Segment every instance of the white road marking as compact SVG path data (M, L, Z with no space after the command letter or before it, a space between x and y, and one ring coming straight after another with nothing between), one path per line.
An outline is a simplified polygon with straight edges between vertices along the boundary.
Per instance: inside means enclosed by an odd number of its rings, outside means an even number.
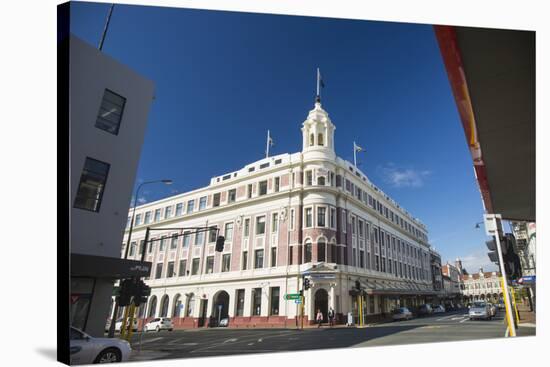
M197 343L184 343L181 345L188 346L194 346L199 344Z
M234 342L238 340L237 338L232 338L230 339L226 340L222 343Z
M156 337L156 338L149 339L142 341L141 340L141 344L143 344L155 341L161 340L164 338L160 337Z
M461 321L458 322L461 323L462 323L469 320L469 318L465 318Z
M436 321L440 321L445 320L449 318L451 318L456 315L449 315L451 316L447 316L437 319L436 320ZM454 318L453 319L454 321Z

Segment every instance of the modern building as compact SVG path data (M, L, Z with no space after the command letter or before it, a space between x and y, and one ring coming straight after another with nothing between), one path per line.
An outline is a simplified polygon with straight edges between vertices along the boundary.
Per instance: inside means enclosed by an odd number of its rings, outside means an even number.
M324 314L332 307L341 321L348 312L358 315L358 297L350 294L358 280L366 295L363 309L367 319L386 313L398 305L414 306L424 302L426 296L433 294L433 281L427 228L368 179L366 175L351 163L338 157L334 149L335 127L318 98L302 125L303 146L301 151L269 157L250 163L238 170L213 177L208 186L136 207L136 218L129 250L130 258L138 259L142 251L146 251L145 261L153 263L153 270L145 282L153 289L148 303L139 308L139 317L171 316L176 328L199 327L215 324L218 319L229 318L229 327L292 326L298 323L301 307L293 300L285 300L285 294L297 294L303 287L302 280L304 276L311 280L312 287L304 292L305 299L304 312L306 322L313 322L316 310L320 309ZM216 230L207 233L177 228L201 227L216 226L225 238L224 252L215 252ZM151 234L152 242L144 243L146 227L156 228Z
M71 35L62 41L59 47L69 47L70 105L69 121L70 141L69 155L70 251L70 324L94 336L102 335L108 315L114 280L121 278L148 274L151 265L134 260L124 260L120 258L121 244L146 125L148 112L153 98L153 83L76 37Z
M503 292L501 282L501 277L500 273L494 272L484 272L482 268L480 268L478 273L462 275L461 278L462 283L461 286L462 297L465 302L470 302L478 300L484 300L496 303L503 297Z

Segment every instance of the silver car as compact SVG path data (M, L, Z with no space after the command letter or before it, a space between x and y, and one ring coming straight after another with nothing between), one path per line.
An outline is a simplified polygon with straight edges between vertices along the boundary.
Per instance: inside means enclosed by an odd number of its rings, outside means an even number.
M486 302L482 301L475 301L472 305L469 310L469 318L470 320L477 319L482 319L489 320L492 318L492 314L489 306Z
M394 321L399 320L409 320L413 318L412 312L407 308L406 307L402 307L394 310L392 314L392 318Z
M71 365L82 364L103 363L122 362L127 361L131 353L131 346L127 341L116 338L99 338L93 337L76 328L70 327L70 357Z

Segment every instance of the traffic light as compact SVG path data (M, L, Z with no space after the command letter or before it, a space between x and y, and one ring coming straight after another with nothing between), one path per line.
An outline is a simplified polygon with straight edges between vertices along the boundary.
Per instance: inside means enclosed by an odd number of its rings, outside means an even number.
M358 290L362 289L361 288L360 282L361 281L357 280L355 282L355 288Z
M507 233L503 239L503 248L506 248L506 252L503 256L504 263L507 274L509 279L516 280L521 278L522 274L521 269L521 265L519 257L515 251L515 238L513 234Z
M147 299L151 292L151 291L150 287L145 284L142 280L139 280L136 287L136 293L134 296L133 303L134 303L136 307L147 302Z
M304 290L308 290L311 286L310 279L308 278L304 278Z
M215 251L219 252L223 252L225 240L225 237L223 236L218 236L216 242L216 246Z
M125 279L121 281L120 286L119 305L120 306L127 306L129 305L131 301L131 297L134 296L135 292L135 284L133 280L131 279Z

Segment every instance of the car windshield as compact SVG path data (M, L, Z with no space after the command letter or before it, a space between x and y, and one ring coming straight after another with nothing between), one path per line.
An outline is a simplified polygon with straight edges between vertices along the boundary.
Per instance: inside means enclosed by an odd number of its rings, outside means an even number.
M486 307L486 303L482 302L474 302L473 307L478 308L482 308Z

